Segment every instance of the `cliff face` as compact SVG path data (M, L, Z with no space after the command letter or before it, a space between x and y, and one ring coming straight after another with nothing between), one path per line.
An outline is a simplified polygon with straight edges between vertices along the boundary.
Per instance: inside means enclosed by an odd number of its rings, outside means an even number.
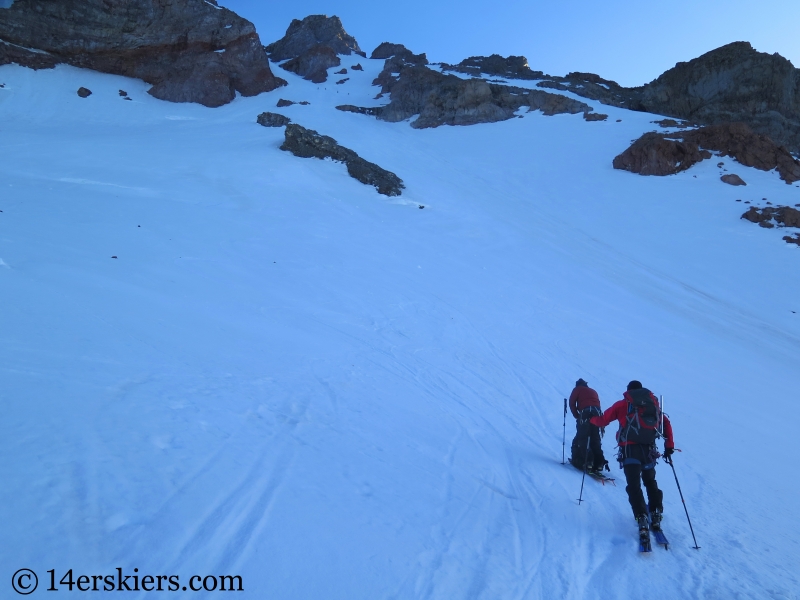
M735 42L707 53L686 63L679 63L652 82L640 88L641 96L632 103L632 108L683 118L706 124L729 122L745 122L758 132L768 135L776 142L796 151L800 150L800 72L791 62L777 54L771 55L754 50L748 42Z
M178 102L195 102L214 107L230 102L237 92L249 96L272 90L286 83L273 75L253 24L230 11L206 0L16 0L10 8L0 10L0 41L0 64L16 62L36 69L62 63L109 73L139 78L153 85L149 93L158 98Z

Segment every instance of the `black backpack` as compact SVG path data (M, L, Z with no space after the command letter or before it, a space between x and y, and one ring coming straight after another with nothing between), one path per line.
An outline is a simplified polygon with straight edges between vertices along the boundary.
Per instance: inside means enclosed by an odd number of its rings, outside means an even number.
M654 444L657 438L661 436L662 418L662 413L655 396L646 388L627 391L629 397L626 423L621 432L619 442L629 442L647 445Z

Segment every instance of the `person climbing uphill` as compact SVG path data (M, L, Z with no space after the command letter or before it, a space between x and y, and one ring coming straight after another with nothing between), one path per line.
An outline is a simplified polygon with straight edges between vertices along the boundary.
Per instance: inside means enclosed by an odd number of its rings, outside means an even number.
M569 408L576 421L576 434L572 444L572 455L569 461L577 468L583 470L586 465L588 472L601 473L604 467L608 470L608 464L602 452L600 429L590 422L591 417L603 415L598 393L587 384L581 377L576 383L569 399ZM587 440L589 445L589 449L587 453Z
M663 492L658 488L655 469L656 461L659 456L656 446L656 438L663 435L665 451L663 455L668 462L674 451L673 431L668 417L662 413L658 400L651 391L643 387L639 381L634 380L629 383L622 399L615 403L603 414L592 418L591 423L598 427L605 427L615 420L619 422L617 437L619 449L618 459L626 477L626 490L633 513L639 527L640 537L649 537L649 529L660 532L663 513ZM642 482L647 492L647 504L641 486Z

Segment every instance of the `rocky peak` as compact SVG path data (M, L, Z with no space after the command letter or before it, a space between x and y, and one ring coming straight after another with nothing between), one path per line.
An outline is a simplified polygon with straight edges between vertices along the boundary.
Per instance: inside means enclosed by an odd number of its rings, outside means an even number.
M178 102L196 102L209 106L219 106L231 101L238 92L247 97L274 89L285 82L272 74L253 24L215 3L193 0L16 0L9 8L3 9L0 21L0 50L0 64L14 62L35 68L47 67L59 63L142 79L154 86L148 91L157 98Z
M642 103L651 108L659 107L691 116L708 114L713 116L721 111L731 112L775 110L783 114L798 114L800 110L800 96L798 92L800 76L790 61L777 54L770 55L756 51L748 42L735 42L711 51L688 62L680 62L643 88Z
M688 62L681 62L641 89L641 97L633 108L710 124L737 121L746 122L756 131L770 136L774 141L796 151L800 150L800 71L788 60L776 53L772 55L756 51L748 42L735 42L711 51Z
M319 45L327 46L333 50L335 54L342 54L349 55L354 52L362 56L367 56L361 50L356 40L344 30L341 20L338 16L327 17L326 15L310 15L301 20L294 19L289 26L283 38L265 47L270 59L276 62L298 57Z

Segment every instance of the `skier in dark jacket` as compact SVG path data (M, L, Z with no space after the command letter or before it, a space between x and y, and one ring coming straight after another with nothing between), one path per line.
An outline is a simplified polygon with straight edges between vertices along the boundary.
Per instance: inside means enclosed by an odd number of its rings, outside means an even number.
M657 398L637 380L629 383L622 399L611 406L604 414L591 419L592 424L603 428L616 419L620 424L617 436L619 451L618 458L626 476L628 498L641 533L648 529L659 530L663 512L663 492L657 487L655 467L656 461L659 456L655 442L658 435L664 435L664 458L669 461L674 451L673 433L670 421L661 411ZM647 504L645 500L641 485L643 481L647 494ZM650 518L648 524L648 509Z
M572 443L572 455L570 461L575 467L583 469L586 464L588 472L601 473L604 467L608 469L606 460L602 451L600 429L590 422L590 418L602 415L601 405L597 392L589 386L582 378L577 381L569 399L570 410L576 421L576 435ZM587 453L587 441L589 449Z

